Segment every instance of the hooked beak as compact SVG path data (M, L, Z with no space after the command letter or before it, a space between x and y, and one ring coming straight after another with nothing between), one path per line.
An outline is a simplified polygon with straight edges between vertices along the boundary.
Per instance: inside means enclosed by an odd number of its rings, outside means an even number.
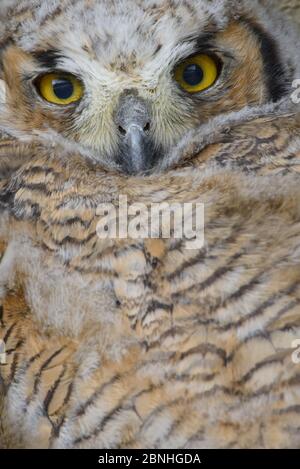
M119 148L119 152L117 156L117 163L121 166L122 170L128 174L135 174L142 173L152 168L157 160L158 153L155 149L155 145L151 136L151 114L149 106L145 100L138 96L136 91L132 90L123 93L120 99L118 109L114 119L117 126L120 140Z

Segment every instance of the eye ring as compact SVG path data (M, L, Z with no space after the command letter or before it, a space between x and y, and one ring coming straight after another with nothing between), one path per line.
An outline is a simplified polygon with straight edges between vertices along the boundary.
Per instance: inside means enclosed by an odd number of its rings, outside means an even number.
M175 68L174 77L178 84L186 91L192 94L198 93L207 89L214 85L220 74L220 65L217 59L209 55L201 54L197 54L185 60Z
M62 106L77 102L81 99L84 93L84 87L81 81L73 75L71 74L60 72L50 72L52 73L45 74L39 77L35 81L35 85L38 92L43 99L50 103Z

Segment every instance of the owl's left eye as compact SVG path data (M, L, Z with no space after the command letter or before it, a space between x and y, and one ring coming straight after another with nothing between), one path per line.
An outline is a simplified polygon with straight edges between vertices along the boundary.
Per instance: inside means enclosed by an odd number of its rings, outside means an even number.
M84 90L83 85L76 77L70 74L51 73L44 75L37 80L36 83L37 88L41 96L47 101L54 104L61 105L65 105L79 101L83 95Z
M174 75L177 82L183 89L191 93L198 93L211 87L217 80L219 73L219 64L217 60L209 55L202 54L198 54L189 58L176 67Z

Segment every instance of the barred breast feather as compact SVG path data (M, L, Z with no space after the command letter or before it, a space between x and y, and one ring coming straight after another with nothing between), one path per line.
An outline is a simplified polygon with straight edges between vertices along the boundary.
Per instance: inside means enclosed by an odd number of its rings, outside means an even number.
M1 407L0 443L4 447L68 448L300 448L300 365L293 360L294 342L300 338L300 161L299 114L273 114L224 128L212 142L191 141L174 167L156 175L132 178L101 169L72 148L35 141L23 143L5 134L0 142L1 194L1 247L3 255L0 271L0 293L2 298L0 337L5 343L7 365L0 365ZM100 239L96 234L98 204L110 202L117 207L120 195L127 195L128 203L183 202L203 203L205 208L205 242L203 248L187 250L184 239Z

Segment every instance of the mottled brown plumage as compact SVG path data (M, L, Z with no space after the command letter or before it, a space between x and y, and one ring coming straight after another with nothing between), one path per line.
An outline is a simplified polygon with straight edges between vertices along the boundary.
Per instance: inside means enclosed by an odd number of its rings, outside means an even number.
M292 362L292 342L300 336L299 255L299 116L291 115L257 119L220 133L217 143L207 146L178 166L163 175L132 180L118 175L109 175L87 163L80 155L66 155L59 146L51 150L38 146L31 161L25 164L4 190L4 200L10 200L9 233L14 232L17 284L6 297L1 335L7 335L8 365L1 368L5 390L3 418L4 435L11 430L14 436L13 443L32 447L271 447L299 447L299 366ZM95 207L100 199L115 201L120 191L131 199L149 203L158 199L170 201L202 201L206 209L206 240L204 249L188 251L182 248L182 242L169 240L119 241L105 245L95 234ZM62 278L73 277L73 286L65 284L66 304L61 303L61 318L52 321L47 310L35 311L39 300L31 282L42 284L55 265L60 266ZM99 284L104 284L111 303L110 320L98 304L98 323L92 316L98 300L86 305L84 291L96 292ZM73 320L77 320L78 310L84 311L86 321L72 330L65 317L72 321L72 311L68 311L68 294L76 295L77 308ZM43 296L59 295L51 281L43 287ZM23 242L28 253L20 253ZM78 210L79 200L86 209Z
M46 108L26 92L23 71L32 73L36 66L29 38L19 35L20 23L12 21L15 45L11 44L6 30L3 75L7 83L7 99L0 118L0 249L3 256L0 265L0 338L5 342L7 365L0 365L0 447L10 448L300 448L300 365L293 361L294 341L300 338L300 184L300 111L290 100L292 71L297 72L289 60L284 65L279 100L271 98L273 88L266 75L256 29L250 29L235 16L216 33L219 43L228 45L239 66L231 73L227 91L222 89L219 101L214 103L213 88L199 123L192 112L175 139L172 127L164 127L172 144L162 152L160 161L149 174L126 175L102 156L101 149L107 139L92 132L88 118L81 133L66 134L62 117L77 119L77 110ZM202 203L205 208L205 242L203 247L189 250L186 239L100 239L96 231L100 219L99 204L110 203L117 209L120 195L128 197L128 203ZM24 20L29 16L47 31L54 19L59 27L64 7L34 15L23 6L18 13ZM162 1L161 8L152 12L161 18L170 13L173 27L181 12L177 3ZM127 57L122 73L132 80L132 61ZM193 0L181 6L193 17ZM204 15L212 2L202 1ZM88 11L98 2L85 2ZM44 37L38 39L38 47L47 43ZM253 12L252 26L260 22ZM198 103L197 112L200 117L202 105ZM167 123L157 114L157 122ZM84 2L77 0L79 11Z

